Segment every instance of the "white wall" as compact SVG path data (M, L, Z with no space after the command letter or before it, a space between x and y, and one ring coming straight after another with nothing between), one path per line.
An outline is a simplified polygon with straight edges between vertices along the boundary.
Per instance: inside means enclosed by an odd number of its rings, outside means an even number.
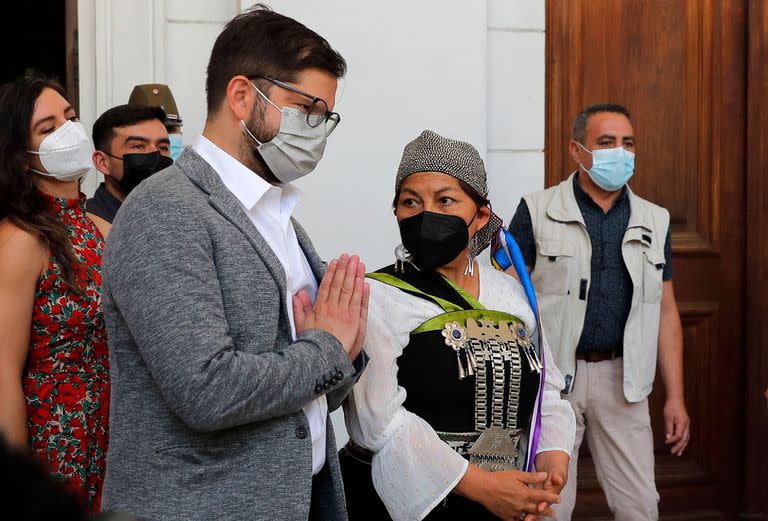
M400 241L391 207L395 174L404 145L428 128L445 135L467 140L484 152L486 144L485 31L485 3L454 0L388 1L385 8L371 10L371 3L342 0L327 2L275 0L272 7L299 20L324 35L347 60L349 69L342 97L336 109L342 116L342 122L329 141L325 157L316 172L297 183L307 193L296 214L315 241L321 254L328 258L346 250L359 252L372 269L392 263L394 248Z
M202 131L205 115L205 70L213 43L227 21L237 13L239 4L237 0L106 0L78 0L80 93L81 119L89 132L96 118L108 108L126 103L134 85L149 83L165 83L170 86L184 122L184 141L188 144ZM101 180L101 175L94 170L84 179L83 190L90 195Z
M350 68L336 109L342 116L342 123L331 137L323 160L315 173L297 182L306 194L296 213L326 259L345 251L359 253L372 269L393 262L392 252L399 240L391 206L395 173L404 145L426 128L473 143L485 157L494 208L508 223L523 193L543 188L544 94L544 0L494 0L469 2L460 0L393 0L375 3L352 0L272 0L273 9L293 17L323 35L346 59ZM184 121L184 140L189 145L203 128L205 114L204 73L214 40L228 19L255 2L251 0L79 0L81 103L81 117L88 128L105 109L126 102L135 83L169 83ZM333 417L340 443L347 439L339 412ZM84 189L89 192L95 189L97 178L91 174Z

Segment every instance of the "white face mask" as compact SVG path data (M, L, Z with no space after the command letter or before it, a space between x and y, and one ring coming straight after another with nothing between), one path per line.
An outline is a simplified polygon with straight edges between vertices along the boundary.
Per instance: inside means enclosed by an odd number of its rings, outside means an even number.
M327 138L326 126L322 124L312 128L307 121L307 115L297 109L286 107L282 109L278 107L252 83L258 93L276 109L282 113L281 121L278 133L272 140L263 143L258 140L247 127L244 120L239 121L247 134L259 145L256 149L277 179L283 183L289 183L310 173L315 169L323 155Z
M32 154L38 155L46 173L30 168L34 173L53 178L59 181L70 181L79 179L92 168L92 157L94 149L81 122L68 121L43 139L38 151L27 151Z

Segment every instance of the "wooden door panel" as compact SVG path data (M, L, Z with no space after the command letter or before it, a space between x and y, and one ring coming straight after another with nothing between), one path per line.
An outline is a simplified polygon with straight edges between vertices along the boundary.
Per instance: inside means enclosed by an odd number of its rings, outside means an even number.
M743 418L740 381L743 376L744 214L746 70L746 0L547 0L547 119L545 161L547 187L562 181L576 168L566 153L572 122L579 110L592 103L609 102L625 104L632 114L637 146L636 173L630 184L635 192L670 210L673 250L673 277L683 324L685 348L685 396L692 422L692 441L683 457L670 456L664 441L663 407L665 396L662 380L658 374L650 403L654 431L657 485L660 491L662 519L735 519L739 508L743 461L740 450ZM579 477L579 498L574 519L610 519L588 451L584 448Z

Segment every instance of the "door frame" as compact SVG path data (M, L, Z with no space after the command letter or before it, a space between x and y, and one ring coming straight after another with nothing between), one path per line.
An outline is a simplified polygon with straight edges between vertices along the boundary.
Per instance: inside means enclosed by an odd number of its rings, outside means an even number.
M66 91L72 103L76 113L80 114L79 91L78 34L78 4L77 0L65 0L65 32L66 72Z
M744 395L746 404L746 416L744 452L744 492L742 520L768 521L768 496L765 491L768 486L768 408L763 394L768 384L768 322L765 315L768 310L768 98L765 94L768 90L768 4L763 0L748 0L748 25L747 134L746 223L746 330Z

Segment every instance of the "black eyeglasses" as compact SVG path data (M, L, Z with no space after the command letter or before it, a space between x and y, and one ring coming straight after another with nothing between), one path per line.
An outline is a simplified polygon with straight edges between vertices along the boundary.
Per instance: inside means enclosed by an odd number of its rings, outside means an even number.
M327 103L322 99L305 92L289 84L272 78L261 76L247 77L251 80L260 79L266 80L275 85L310 99L311 103L307 112L307 122L309 126L314 128L324 123L326 126L326 135L328 136L333 132L340 122L341 118L338 113L329 111Z

